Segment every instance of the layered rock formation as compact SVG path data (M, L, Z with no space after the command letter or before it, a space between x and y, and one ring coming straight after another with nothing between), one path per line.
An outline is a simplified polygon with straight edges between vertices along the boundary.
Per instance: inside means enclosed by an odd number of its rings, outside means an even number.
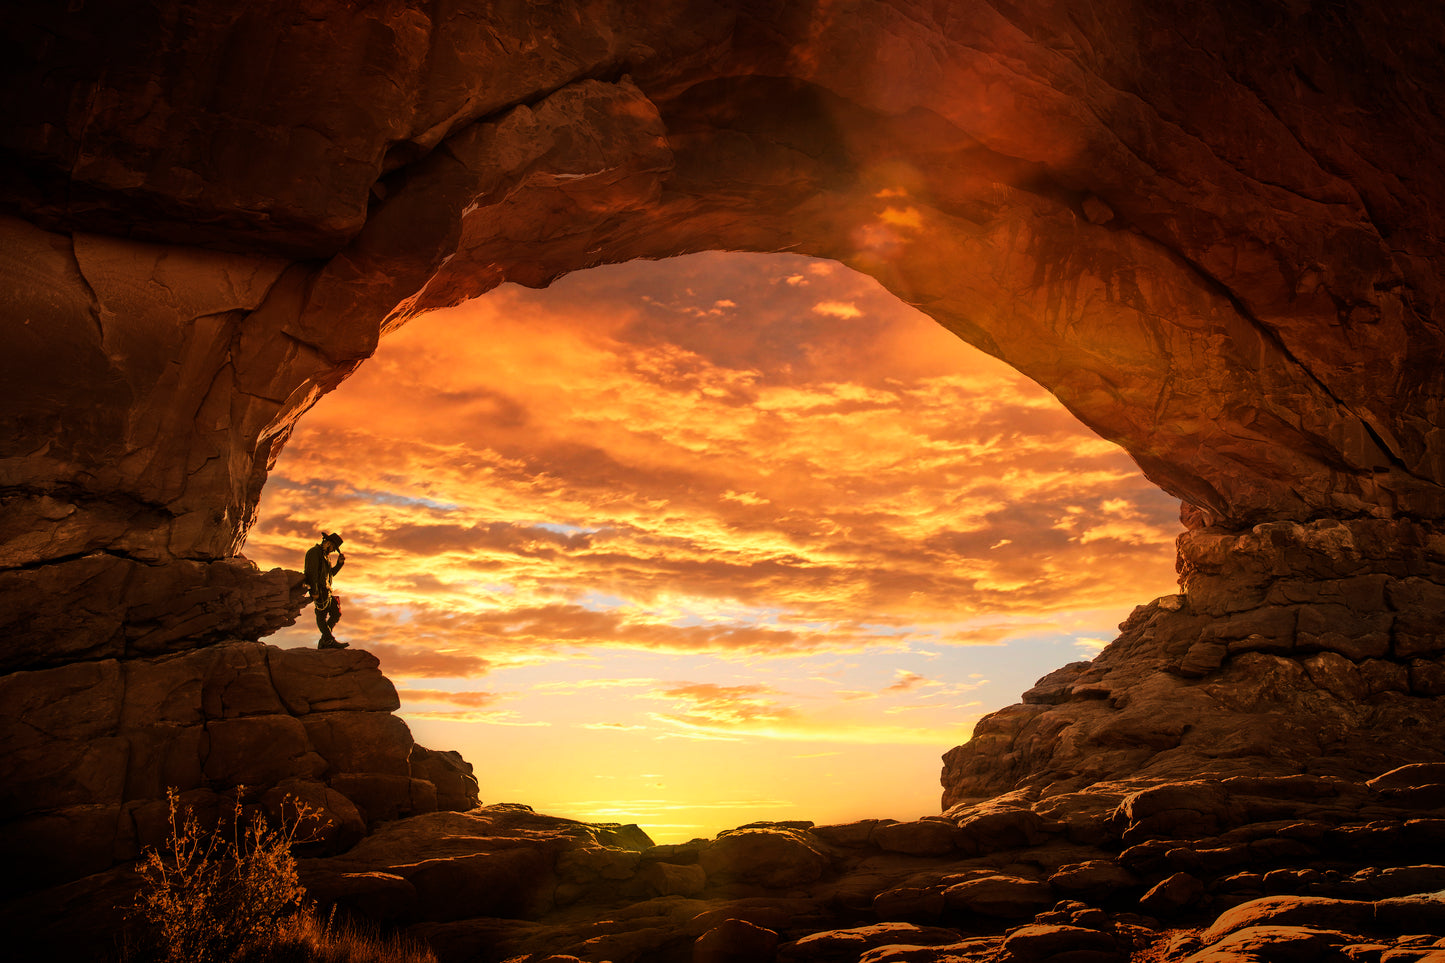
M470 766L453 753L438 753L415 744L405 723L391 712L400 706L395 689L367 652L287 650L252 642L230 642L166 656L86 660L54 668L14 672L0 678L0 862L25 872L6 873L0 889L6 897L134 861L144 846L158 847L166 834L167 789L179 790L182 804L212 819L235 803L262 807L278 825L288 799L305 804L317 813L306 834L335 849L352 845L376 822L442 809L467 810L477 805L477 785Z
M541 815L513 803L391 821L344 854L301 859L300 875L312 899L424 940L442 963L672 963L835 963L1026 963L1062 959L1085 963L1122 963L1131 958L1171 961L1348 960L1377 963L1430 960L1445 946L1445 868L1436 858L1445 844L1445 764L1407 766L1364 781L1336 776L1239 776L1171 781L1148 776L1093 784L1086 791L1053 795L1034 786L918 821L871 819L849 824L758 823L683 845L655 846L636 826L596 825ZM110 938L135 878L125 867L18 900L0 910L0 927L39 937L50 958L97 959Z
M1172 779L1239 772L1332 774L1359 778L1400 763L1445 761L1445 630L1445 538L1434 529L1402 521L1328 521L1264 523L1242 534L1200 528L1179 537L1182 593L1138 607L1097 660L1064 666L1039 681L1018 704L981 719L970 742L945 755L944 807L1029 785L1065 793L1123 772Z
M1332 775L1331 792L1361 799L1361 777L1442 757L1441 524L1445 511L1442 219L1445 215L1444 14L1437 4L1223 3L782 2L585 0L577 3L101 2L7 11L0 160L0 655L7 727L0 831L13 861L61 837L74 842L47 878L58 880L132 855L164 782L215 792L296 784L326 808L343 836L370 820L471 802L460 764L410 749L373 668L334 654L279 655L255 643L301 605L294 574L258 572L239 555L267 472L299 416L368 357L390 327L508 280L534 285L597 263L715 248L806 253L845 262L1047 387L1183 503L1182 595L1141 609L1096 664L1061 669L947 759L948 822L847 836L914 859L955 858L957 808L1006 791L1044 822L993 814L1020 845L1083 812L1102 880L1141 870L1105 844L1136 811L1112 788L1123 775L1174 784L1211 805L1238 795L1226 775ZM720 840L689 858L588 853L558 878L579 887L642 867L684 902L694 886L799 887L789 918L873 925L805 901L850 863L826 834L769 828ZM820 937L727 910L644 952L734 957L861 955L893 930ZM1087 906L1010 935L1005 954L1109 953L1131 926L1096 927ZM1004 866L943 888L943 924L975 889L1004 905L1066 894L1069 886ZM1150 904L1186 906L1220 888L1183 856ZM1359 804L1359 833L1313 811L1300 846L1370 837L1375 802ZM1243 828L1229 807L1201 814L1191 838ZM1378 817L1407 844L1432 833L1398 808ZM1326 851L1296 858L1333 885ZM524 950L524 942L485 922L470 930ZM1207 851L1257 843L1213 836ZM1312 930L1308 946L1346 945ZM933 907L936 886L908 883Z

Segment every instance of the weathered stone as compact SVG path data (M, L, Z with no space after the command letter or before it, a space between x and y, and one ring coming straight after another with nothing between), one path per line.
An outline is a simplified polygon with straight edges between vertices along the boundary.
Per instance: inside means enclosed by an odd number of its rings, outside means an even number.
M954 930L896 922L815 933L779 947L777 953L778 963L807 963L829 961L855 960L865 951L874 947L895 944L904 944L918 946L936 946L954 943L960 941L960 934Z
M692 950L692 963L753 963L758 960L770 959L779 942L778 934L771 930L757 926L742 920L728 919L706 932L694 942Z
M556 865L556 871L560 879L567 882L589 883L599 880L627 880L636 874L640 858L640 853L597 846L584 846L566 852L559 856Z
M1317 649L1336 652L1354 661L1385 656L1390 652L1390 632L1393 616L1387 614L1375 615L1363 615L1344 605L1301 606L1298 617L1296 647L1305 651Z
M342 794L319 783L294 778L282 781L267 791L262 799L270 825L274 827L294 827L296 839L304 844L322 843L327 851L342 851L359 841L365 833L365 822L355 805Z
M291 714L301 715L314 711L319 712L345 710L392 712L401 705L394 686L379 670L379 661L370 653L360 649L340 650L288 649L269 648L267 655L273 685Z
M1207 961L1271 959L1310 960L1328 959L1343 945L1352 941L1349 935L1340 931L1296 926L1257 926L1236 931L1213 943L1200 952L1185 959L1194 963L1203 963Z
M653 861L644 864L637 874L646 894L651 897L683 896L688 897L696 896L703 891L707 881L706 873L700 865L679 865L674 863Z
M1126 798L1119 810L1129 822L1127 833L1130 840L1156 836L1177 838L1192 835L1207 835L1219 830L1229 811L1229 795L1221 784L1213 781L1196 780L1162 785L1133 794Z
M1205 887L1199 879L1187 873L1180 872L1171 875L1154 886L1140 898L1140 906L1147 912L1158 915L1167 915L1189 906L1199 899L1204 893Z
M1301 663L1313 683L1321 689L1328 692L1344 702L1361 702L1370 695L1370 689L1359 669L1354 662L1337 652L1330 651L1318 653L1302 659Z
M1091 860L1083 862L1064 865L1048 878L1048 885L1059 894L1086 896L1095 899L1105 899L1117 891L1141 885L1138 877L1117 863L1109 860Z
M1445 783L1445 763L1422 763L1398 767L1369 780L1366 785L1378 792L1426 787Z
M300 721L288 714L214 720L207 727L209 745L205 753L204 771L206 778L224 785L246 784L256 786L271 785L292 777L317 778L327 769L327 761L315 752Z
M343 795L355 805L368 824L436 810L435 791L431 784L403 775L373 772L328 772L325 777L328 786ZM431 787L430 795L424 787Z
M436 751L414 744L410 756L410 768L414 777L426 780L436 787L436 807L440 809L465 812L478 806L478 784L473 772L473 767L455 751Z
M1074 953L1094 953L1105 954L1121 960L1126 954L1120 953L1113 937L1107 933L1075 926L1051 925L1030 925L1014 930L1004 940L1002 948L1006 958L1028 962L1062 958L1079 959Z
M299 718L299 723L317 751L326 761L331 773L366 772L407 778L411 777L410 758L414 743L405 722L396 716L383 712L338 711L309 713Z
M896 820L880 819L866 819L844 824L816 826L809 831L819 838L833 845L854 848L860 848L870 845L875 830L893 824Z
M920 887L906 885L892 888L877 894L872 901L872 907L880 920L895 921L937 920L943 913L946 901L941 886Z
M1228 652L1228 646L1218 642L1201 642L1190 646L1184 658L1180 661L1178 670L1181 674L1192 677L1204 676L1217 669L1223 664Z
M829 865L828 857L809 843L797 832L766 829L739 829L720 836L699 853L699 862L710 880L734 879L773 888L787 888L812 882L820 878Z
M1409 681L1410 691L1415 695L1432 697L1445 696L1445 663L1416 659L1409 664Z
M1403 659L1445 651L1445 633L1439 621L1439 613L1445 610L1445 586L1418 576L1391 581L1387 588L1389 603L1396 613L1393 629L1393 655Z
M987 916L1017 919L1031 917L1054 901L1054 896L1048 884L1039 881L1000 875L992 875L955 884L946 888L944 894L948 908Z
M976 852L988 852L1037 845L1047 838L1043 819L1031 809L997 806L962 819L958 826L958 835L963 839L971 841Z
M372 872L339 873L313 870L305 872L304 883L309 898L324 906L333 905L361 913L372 919L384 922L405 921L416 918L418 914L416 887L403 877L390 873Z
M955 839L958 834L958 828L951 822L925 819L917 821L893 823L879 826L872 833L872 842L883 850L921 856L943 855L954 850L956 846Z

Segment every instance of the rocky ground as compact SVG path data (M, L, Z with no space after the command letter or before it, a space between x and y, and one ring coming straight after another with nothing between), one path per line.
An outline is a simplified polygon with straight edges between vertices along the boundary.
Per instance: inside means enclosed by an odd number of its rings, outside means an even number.
M880 818L823 827L804 822L754 824L685 844L656 846L635 826L589 824L543 815L517 803L485 806L466 812L433 812L381 823L370 836L344 852L301 859L302 880L314 900L425 939L442 963L566 963L754 963L917 963L1164 960L1396 963L1445 960L1445 764L1414 764L1362 782L1336 776L1241 776L1173 782L1118 780L1054 795L1028 788L909 823ZM39 940L50 959L99 959L113 938L135 878L123 867L12 901L3 911L4 930Z
M1065 960L1087 963L1133 958L1182 959L1414 961L1445 956L1445 765L1413 765L1363 783L1330 776L1240 777L1148 785L1119 781L1053 797L1022 791L914 822L870 820L844 825L757 824L682 845L650 846L635 827L593 826L542 816L514 804L422 816L392 824L344 856L305 861L302 872L315 895L422 935L443 962L566 959L590 961L740 961L902 963Z

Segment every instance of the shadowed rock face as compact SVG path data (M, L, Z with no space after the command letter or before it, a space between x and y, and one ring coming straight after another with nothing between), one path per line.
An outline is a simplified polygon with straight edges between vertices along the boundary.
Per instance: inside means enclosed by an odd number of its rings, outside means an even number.
M1062 669L947 758L946 802L1151 771L1161 778L1239 766L1362 774L1441 757L1441 518L1445 513L1442 174L1445 10L1424 1L1378 7L1254 2L1052 4L676 0L550 4L112 2L36 5L6 14L13 45L0 90L12 114L0 134L0 506L0 668L27 699L45 672L150 671L177 649L260 636L293 619L301 602L294 573L258 573L238 555L269 469L299 416L375 351L379 336L422 311L475 296L506 280L535 285L598 263L708 249L800 252L845 262L1044 385L1183 503L1182 597L1142 610L1094 666ZM46 806L121 806L107 782ZM1 821L37 818L30 791L9 793ZM306 729L307 745L345 755L350 735ZM387 774L384 751L343 771ZM96 717L119 718L119 702L97 696Z
M58 667L0 675L0 862L26 871L8 875L2 885L7 896L135 860L142 846L159 846L166 828L166 789L180 789L183 804L211 817L239 801L263 809L276 825L288 796L310 807L317 821L304 832L329 848L346 848L379 821L439 810L468 810L477 804L477 785L470 766L455 755L416 746L405 723L391 712L400 706L395 689L369 653L355 651L286 650L251 642L230 642L166 656L92 659Z

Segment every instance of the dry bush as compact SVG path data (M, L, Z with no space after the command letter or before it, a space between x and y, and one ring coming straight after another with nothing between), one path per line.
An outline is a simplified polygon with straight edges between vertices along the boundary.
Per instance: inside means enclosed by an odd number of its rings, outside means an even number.
M208 832L202 829L193 811L181 807L176 789L168 789L169 827L163 850L146 849L138 869L142 882L130 920L129 946L124 955L128 963L437 963L429 948L402 937L383 937L376 930L334 920L334 914L323 921L305 900L291 848L310 839L299 832L301 826L318 824L316 810L288 798L291 814L283 815L280 828L271 829L262 815L244 819L238 795L231 817Z
M232 815L209 832L202 830L193 811L181 808L176 790L168 788L169 824L163 851L147 848L138 869L142 882L131 919L134 932L128 958L135 963L235 963L247 946L262 943L276 931L278 922L298 912L304 896L290 849L297 841L297 827L311 813L307 807L296 806L298 816L273 830L260 815L244 820L238 795Z

